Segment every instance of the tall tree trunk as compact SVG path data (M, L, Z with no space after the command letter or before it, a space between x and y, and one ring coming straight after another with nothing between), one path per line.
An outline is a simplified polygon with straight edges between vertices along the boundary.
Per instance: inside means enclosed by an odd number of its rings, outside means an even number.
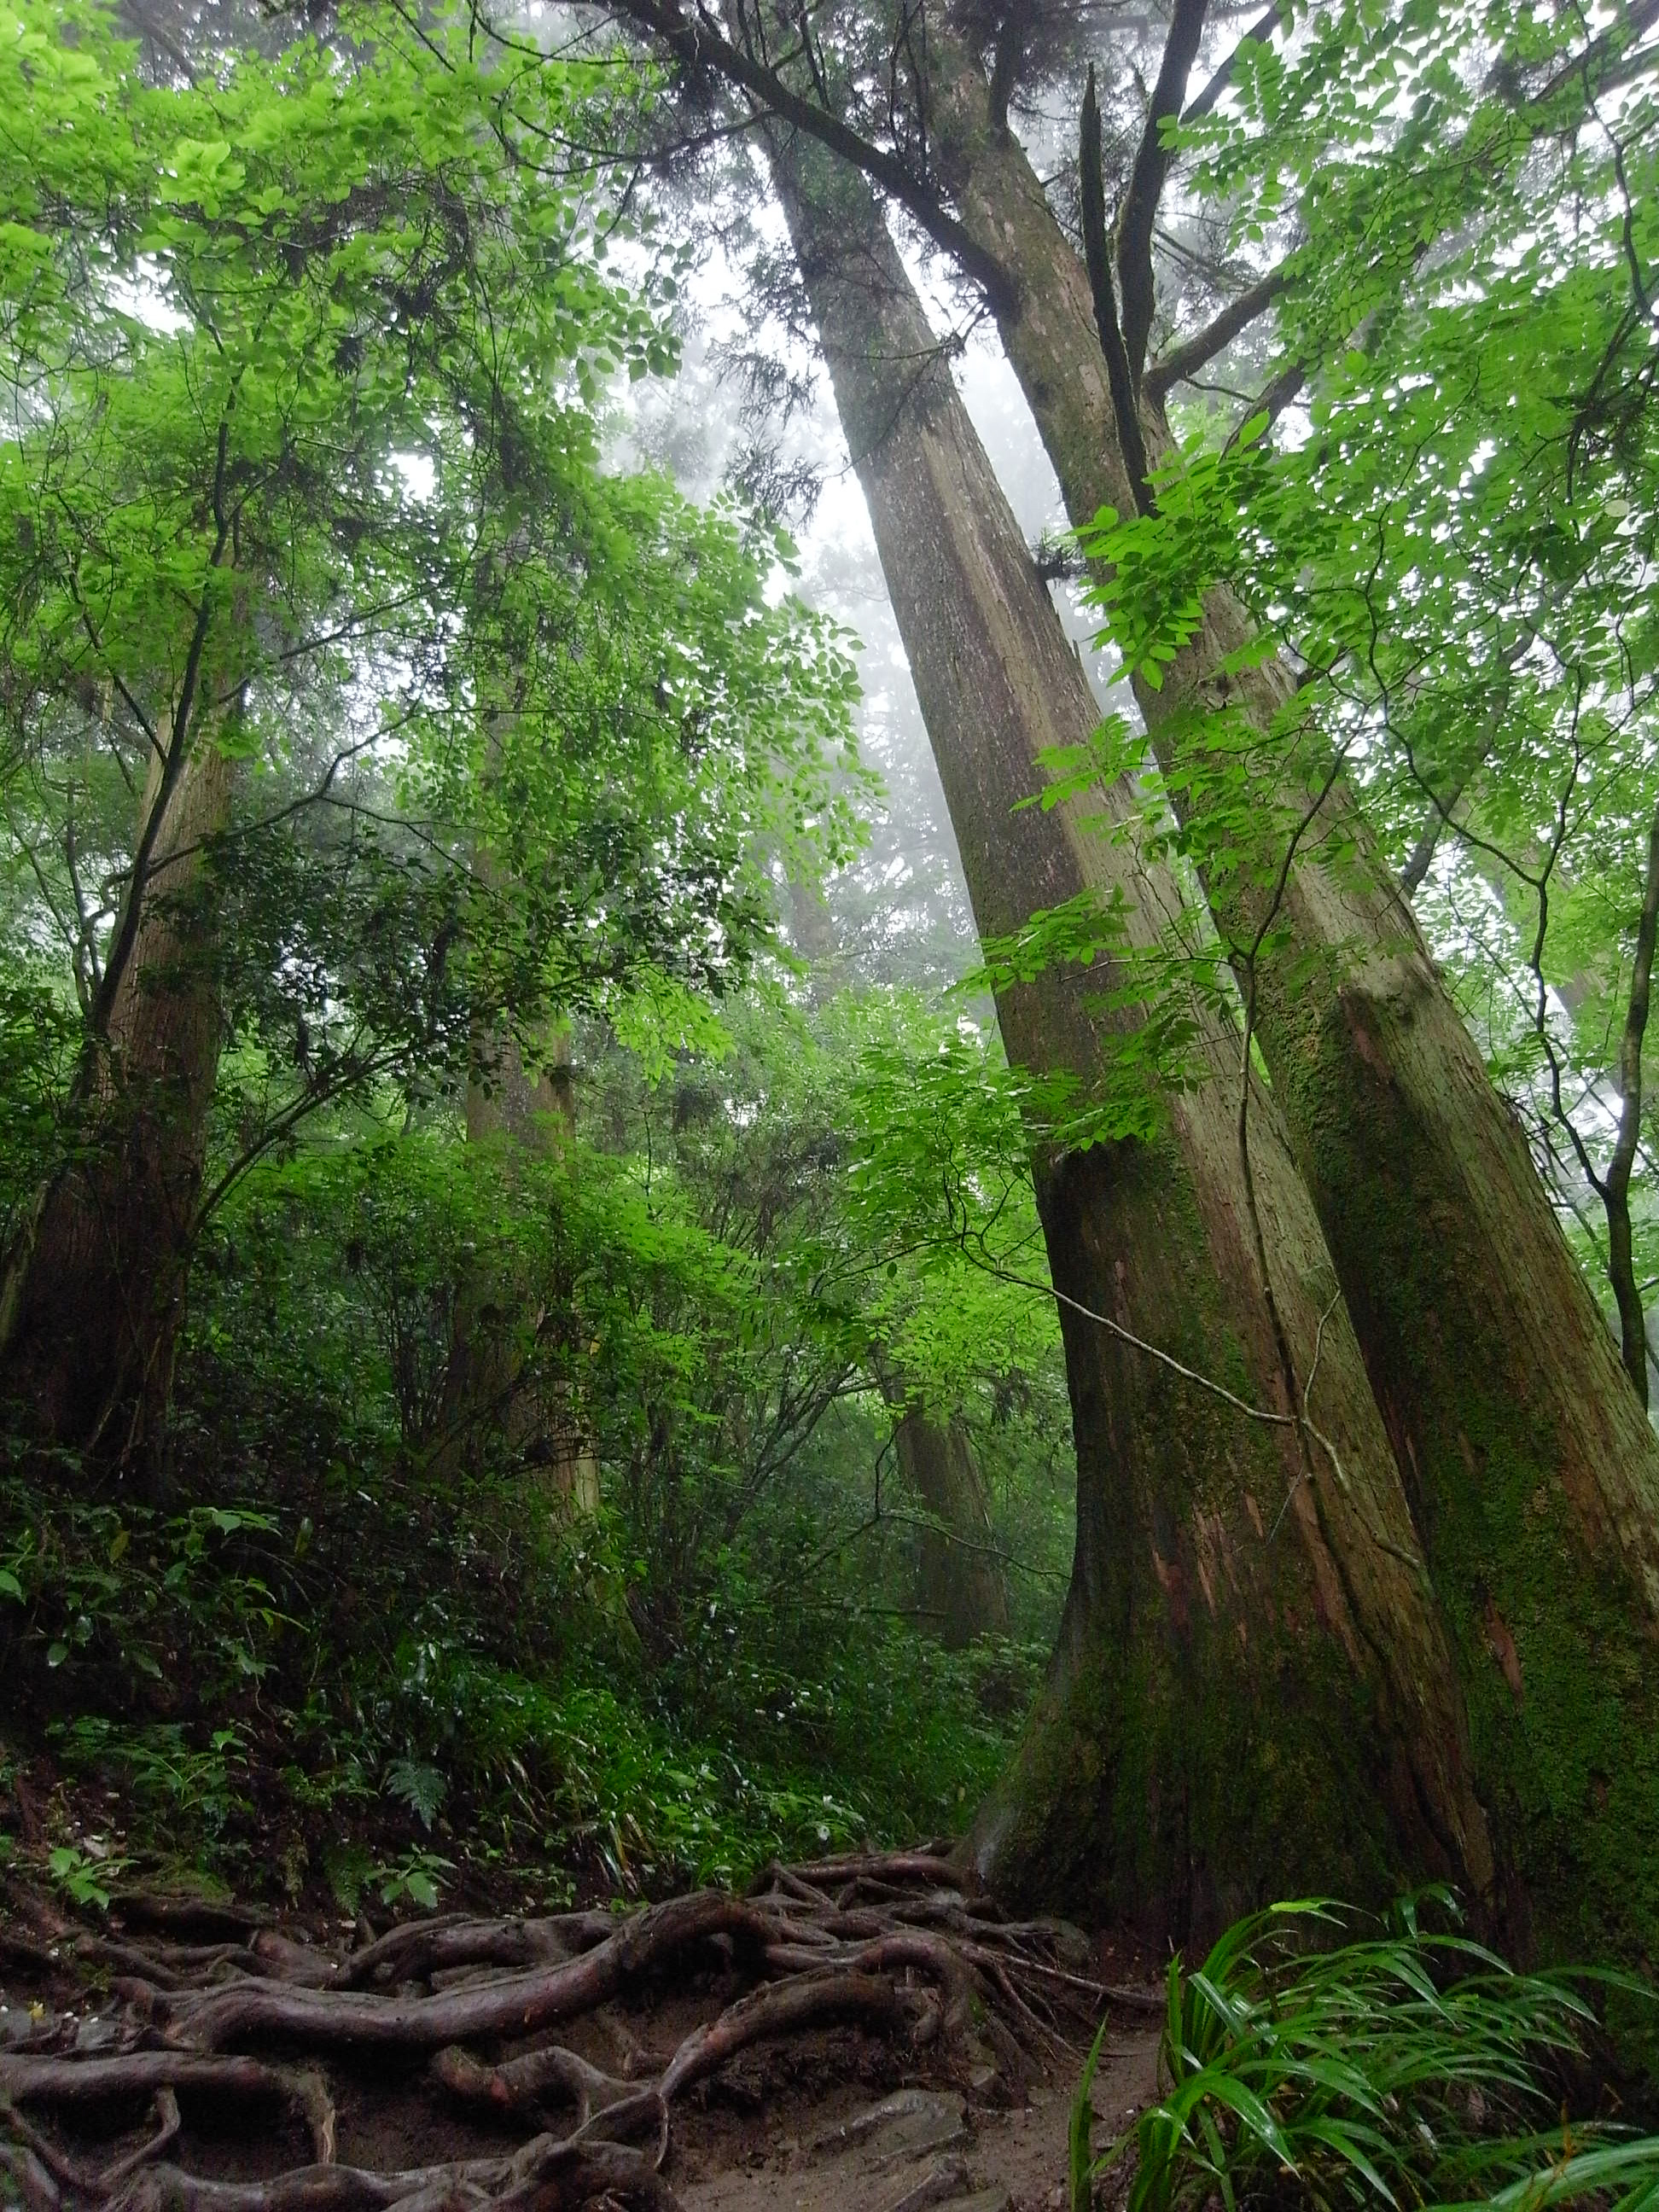
M1159 1133L1038 1158L1037 1188L1066 1344L1079 1474L1075 1567L1054 1665L1018 1759L978 1824L973 1850L994 1884L1050 1904L1128 1915L1155 1933L1198 1935L1235 1910L1301 1883L1375 1895L1401 1878L1439 1870L1484 1894L1492 1878L1483 1814L1467 1783L1464 1716L1400 1481L1317 1224L1266 1096L1257 1093L1249 1121L1254 1209L1238 1140L1239 1041L1212 1012L1194 1006L1196 1080L1164 1102ZM1071 808L1014 810L1041 785L1040 754L1086 740L1098 718L1090 692L866 185L811 143L776 145L780 190L944 784L981 933L992 939L1081 892L1127 896L1129 939L1145 947L1182 904L1170 873L1137 866L1104 830L1134 803L1124 787L1105 795L1106 823ZM1108 976L1056 967L998 994L1010 1060L1098 1085L1136 1013L1099 1011ZM1320 1435L1249 1419L1236 1401L1299 1413L1303 1390ZM1156 1359L1088 1316L1103 1315L1170 1356ZM1216 1377L1237 1395L1231 1404L1190 1376ZM1259 1267L1255 1220L1271 1266L1272 1297Z
M834 916L823 889L820 883L792 872L787 881L789 902L789 935L795 952L812 971L812 987L815 996L822 983L823 973L835 959L838 950Z
M1328 1242L1453 1637L1473 1729L1475 1779L1551 1951L1648 1959L1659 1954L1659 1893L1635 1872L1659 1853L1659 1681L1651 1659L1659 1613L1659 1448L1547 1201L1522 1137L1497 1094L1348 790L1338 782L1287 877L1274 935L1256 966L1256 1027L1277 1100ZM1017 297L997 317L1003 341L1079 526L1106 503L1127 514L1134 507L1086 275L1016 138L994 121L982 72L960 42L942 35L933 41L934 149L969 231L1018 277ZM1230 679L1220 665L1248 636L1237 599L1218 590L1206 601L1204 626L1158 691L1139 696L1163 757L1185 708L1240 701L1263 726L1288 696L1289 677L1277 663ZM1248 866L1207 886L1218 925L1234 947L1253 944L1268 896ZM1169 445L1162 416L1146 416L1142 428L1154 463ZM1312 797L1297 786L1279 795L1293 815Z
M117 984L106 1036L88 1040L68 1106L70 1157L43 1193L27 1246L12 1256L0 1315L0 1387L23 1404L43 1437L121 1465L152 1465L169 1400L174 1353L183 1312L221 1039L215 936L204 848L229 822L234 764L210 743L197 748L175 785L156 836L145 881L130 892L142 905L131 955ZM144 811L158 802L154 779Z
M947 1648L962 1649L982 1633L1007 1633L1010 1612L1006 1579L993 1543L988 1493L970 1432L959 1416L940 1420L908 1395L902 1376L879 1357L873 1368L884 1404L895 1418L893 1441L901 1471L933 1522L922 1533L917 1581L920 1606Z
M921 1606L948 1648L962 1649L982 1634L1006 1634L1010 1624L1006 1579L994 1548L988 1492L971 1434L959 1417L940 1423L920 1407L902 1411L895 1433L899 1467L933 1523L921 1533L917 1592Z
M543 1384L526 1374L526 1338L538 1335L548 1316L534 1285L522 1271L510 1268L504 1274L474 1266L458 1296L444 1397L443 1427L433 1463L440 1470L477 1463L494 1439L532 1468L556 1518L593 1513L599 1504L599 1466L575 1389L570 1383ZM514 1038L500 1033L489 1039L485 1065L467 1086L465 1123L469 1145L495 1144L505 1150L510 1176L516 1156L544 1158L561 1153L575 1133L568 1029L560 1023L553 1027L540 1065L532 1073Z

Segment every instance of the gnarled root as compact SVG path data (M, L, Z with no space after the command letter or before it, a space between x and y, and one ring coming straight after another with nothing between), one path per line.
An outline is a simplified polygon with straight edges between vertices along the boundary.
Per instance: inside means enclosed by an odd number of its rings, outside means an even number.
M676 2200L663 2174L674 2104L753 2045L849 2023L951 2064L954 2052L979 2081L1012 2076L1071 2032L1081 2039L1106 1994L1087 1974L1087 1944L1056 1923L1015 1921L963 1887L945 1858L929 1850L769 1868L744 1898L711 1888L618 1918L595 1911L525 1920L447 1917L408 1923L340 1958L252 1921L240 1946L228 1913L204 1926L151 1909L143 1916L158 1940L96 1938L80 1954L117 1968L118 2010L82 2027L82 2049L0 2053L0 2167L29 2212L556 2212L609 2201L670 2209ZM528 2136L517 2150L391 2172L335 2160L335 2109L322 2067L373 2057L459 2112ZM726 1996L672 2051L618 2079L568 2045L571 2024L672 1979ZM312 2143L309 2164L285 2167L274 2132L269 2178L225 2181L163 2160L188 2151L187 2113L199 2102L299 2118ZM22 2108L36 2110L73 2134L88 2112L149 2106L153 2124L137 2146L99 2166L54 2140ZM176 1940L184 1932L217 1939L191 1948Z

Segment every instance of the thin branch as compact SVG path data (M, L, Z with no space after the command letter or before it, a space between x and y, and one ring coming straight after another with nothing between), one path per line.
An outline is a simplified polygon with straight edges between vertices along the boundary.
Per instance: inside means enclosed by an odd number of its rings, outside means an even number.
M1270 901L1243 960L1247 976L1240 1064L1240 1093L1237 1120L1237 1139L1244 1196L1271 1332L1288 1406L1301 1407L1297 1441L1304 1475L1310 1472L1306 1439L1311 1435L1328 1455L1340 1486L1346 1491L1346 1480L1334 1442L1314 1425L1308 1411L1313 1372L1305 1389L1298 1389L1294 1358L1271 1273L1250 1154L1249 1118L1251 1097L1251 1053L1255 1030L1260 953L1269 930L1281 911L1291 871L1304 836L1322 814L1346 764L1346 747L1336 751L1320 790L1305 808L1285 846ZM1322 1348L1322 1319L1316 1345L1314 1373Z
M1164 143L1164 125L1178 118L1205 24L1207 0L1175 0L1169 33L1118 224L1117 256L1124 343L1134 382L1139 386L1153 316L1154 282L1152 247L1155 218L1175 150Z
M1070 1577L1054 1570L1034 1565L1002 1547L969 1539L937 1515L912 1513L899 1508L884 1506L875 1518L867 1518L854 1534L862 1534L888 1523L915 1528L939 1537L954 1548L988 1558L1034 1578L1065 1583Z
M1650 825L1643 902L1638 919L1627 1009L1620 1049L1620 1114L1618 1132L1602 1193L1609 1233L1608 1273L1620 1312L1622 1361L1644 1407L1648 1404L1647 1350L1641 1295L1636 1281L1632 1254L1629 1188L1639 1138L1643 1085L1643 1048L1649 1014L1656 943L1659 936L1659 809Z
M861 170L902 207L940 249L951 253L1003 313L1013 312L1017 289L1010 275L915 179L903 161L868 141L842 118L796 92L777 75L732 43L703 10L690 17L672 0L619 0L623 12L658 37L684 68L695 74L712 68L773 112Z
M1139 512L1148 514L1153 504L1133 369L1118 316L1111 275L1105 218L1103 137L1093 64L1090 64L1080 117L1079 179L1085 258L1121 448Z
M159 784L135 852L128 894L116 935L106 957L104 974L87 1019L94 1037L106 1036L120 984L137 943L149 868L170 804L189 754L192 718L215 601L214 581L230 538L230 522L224 507L229 426L228 415L219 423L212 500L217 532L202 591Z
M1249 407L1249 410L1230 435L1224 450L1231 451L1242 428L1265 411L1269 429L1274 425L1286 408L1294 401L1306 380L1305 365L1299 362L1291 362L1278 371Z
M1444 796L1431 792L1431 807L1401 874L1400 889L1408 900L1415 896L1425 879L1438 846L1443 828L1451 824L1453 815L1470 781L1486 759L1484 751L1479 759L1459 772Z
M1146 369L1142 387L1148 399L1160 403L1175 383L1188 379L1231 344L1249 324L1260 317L1290 283L1289 274L1281 265L1229 301L1206 328L1178 344Z
M1606 90L1624 81L1632 58L1644 65L1659 59L1659 55L1637 53L1641 40L1659 19L1659 0L1638 0L1625 8L1607 31L1590 42L1583 53L1559 69L1527 105L1534 110L1547 106L1565 86L1577 77L1582 77L1589 91L1593 69L1595 76L1595 91Z
M1401 876L1401 889L1407 898L1413 896L1425 878L1443 828L1455 826L1453 814L1469 783L1488 759L1509 708L1513 668L1534 641L1535 633L1528 627L1501 656L1504 672L1498 693L1483 721L1478 750L1458 773L1443 799L1430 787L1431 809Z
M1265 43L1281 27L1285 14L1285 0L1275 0L1241 37L1199 94L1188 105L1181 116L1182 127L1194 124L1211 112L1231 82L1242 47L1247 43Z
M1111 1318L1053 1285L1017 1274L981 1254L973 1252L965 1238L957 1240L969 1264L995 1279L1045 1299L1051 1297L1059 1304L1105 1330L1109 1334L1198 1389L1220 1400L1243 1416L1264 1425L1293 1429L1302 1425L1298 1415L1258 1407Z

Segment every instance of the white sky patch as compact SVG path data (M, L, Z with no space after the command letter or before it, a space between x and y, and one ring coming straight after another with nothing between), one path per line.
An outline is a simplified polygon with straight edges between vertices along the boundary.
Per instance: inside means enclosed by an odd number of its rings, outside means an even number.
M430 504L434 495L436 485L436 465L431 455L418 452L393 453L390 457L390 465L401 480L410 500L422 506Z
M108 300L117 312L136 319L160 336L174 336L188 328L190 319L168 297L165 266L155 256L146 254L137 257L131 270L114 275L108 282Z

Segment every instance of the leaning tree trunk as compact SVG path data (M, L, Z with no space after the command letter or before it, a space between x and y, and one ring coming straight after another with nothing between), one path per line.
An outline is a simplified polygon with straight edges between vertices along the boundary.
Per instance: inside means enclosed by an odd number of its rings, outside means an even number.
M1659 1675L1651 1661L1659 1615L1659 1447L1550 1206L1520 1131L1497 1093L1348 789L1338 782L1289 875L1273 933L1256 966L1256 1030L1297 1158L1315 1200L1401 1468L1455 1650L1472 1723L1476 1788L1494 1813L1519 1911L1511 1933L1559 1954L1659 1956L1659 1891L1633 1871L1659 1854ZM1016 138L994 121L983 75L957 40L934 41L934 146L969 230L1017 279L1015 302L998 315L1002 338L1079 526L1105 505L1133 510L1087 276ZM1248 637L1239 604L1224 589L1207 598L1203 628L1160 690L1139 696L1163 758L1188 708L1240 703L1264 728L1289 692L1280 664L1226 678L1219 664ZM1252 945L1269 895L1248 866L1207 885L1217 924L1233 947ZM1153 462L1168 451L1168 429L1153 416L1142 427ZM1299 786L1277 795L1295 819L1311 796Z
M183 770L153 846L145 881L130 892L143 906L133 946L115 991L106 1035L88 1039L68 1106L69 1157L43 1192L26 1247L15 1255L5 1291L0 1389L22 1403L37 1432L62 1446L151 1474L169 1400L174 1353L183 1313L221 1039L211 883L204 853L229 820L234 764L210 744L199 747Z
M1264 1094L1249 1117L1254 1216L1237 1135L1240 1041L1211 1011L1194 1006L1195 1080L1163 1100L1158 1133L1038 1157L1037 1190L1065 1338L1078 1458L1078 1534L1073 1579L1052 1672L1013 1768L981 1817L972 1846L992 1882L1049 1905L1128 1915L1155 1933L1197 1935L1235 1910L1301 1885L1376 1895L1402 1878L1440 1871L1483 1893L1492 1876L1483 1814L1468 1788L1462 1704L1400 1482L1315 1216ZM778 145L775 173L944 784L981 933L994 939L1078 894L1126 895L1129 939L1144 948L1182 908L1176 881L1101 833L1134 804L1127 787L1105 794L1106 819L1019 806L1041 784L1040 755L1086 740L1097 718L1089 690L864 182L807 144ZM1011 1060L1098 1085L1137 1014L1099 1008L1109 976L1057 967L998 994L999 1017ZM1247 1418L1237 1398L1285 1413L1288 1365L1320 1436ZM1100 1315L1237 1395L1231 1403L1092 1318ZM1271 1299L1259 1268L1255 1218L1271 1266Z

